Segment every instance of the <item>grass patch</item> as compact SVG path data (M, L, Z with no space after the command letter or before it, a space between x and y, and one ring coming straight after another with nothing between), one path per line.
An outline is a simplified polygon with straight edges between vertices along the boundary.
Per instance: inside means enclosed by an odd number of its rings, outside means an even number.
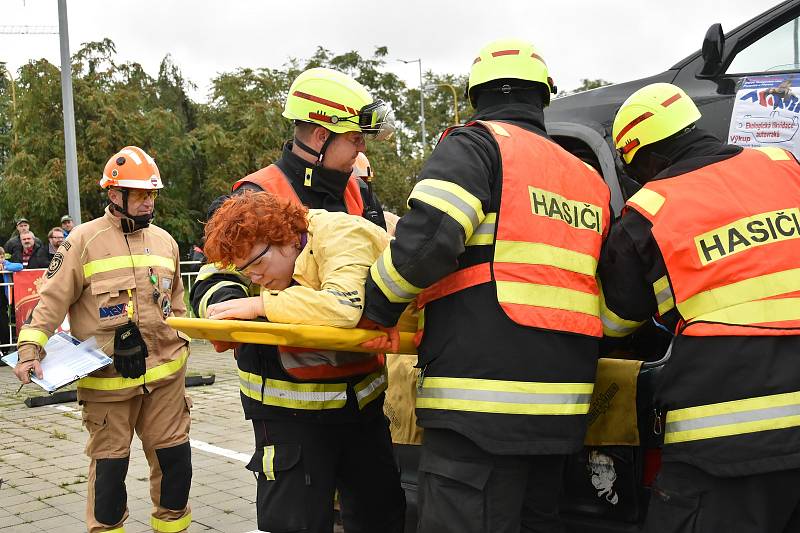
M57 430L54 430L51 436L53 438L59 439L62 440L66 440L68 436L64 433Z

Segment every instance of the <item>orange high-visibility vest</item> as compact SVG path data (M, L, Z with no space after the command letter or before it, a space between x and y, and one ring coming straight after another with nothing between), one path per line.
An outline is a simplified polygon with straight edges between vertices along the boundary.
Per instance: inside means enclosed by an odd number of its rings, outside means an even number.
M780 148L746 149L730 158L672 178L650 182L629 200L628 205L652 222L652 233L664 259L675 304L683 320L677 327L684 335L704 336L739 335L743 336L800 335L800 182L800 166L791 154Z
M384 354L370 354L329 351L318 351L302 348L279 346L278 349L282 366L289 375L298 380L328 380L370 373L382 369L385 363ZM297 203L302 204L289 180L277 166L273 164L237 181L232 188L234 192L245 182L251 182L258 185L264 190ZM364 208L357 177L351 176L344 193L344 203L349 214L359 216L363 214Z
M544 137L507 123L491 121L481 121L469 124L485 127L494 137L500 150L502 173L502 191L496 224L493 261L458 270L426 289L418 298L418 306L469 287L491 281L495 282L498 301L507 316L520 325L598 337L602 337L602 326L599 316L599 291L595 276L602 243L608 230L610 193L602 178L589 166Z
M277 165L272 164L242 178L233 184L232 191L236 191L243 183L248 182L254 183L266 191L271 192L281 197L288 198L300 204L300 201L289 180ZM344 192L343 198L348 214L362 216L364 211L364 205L357 176L351 175Z

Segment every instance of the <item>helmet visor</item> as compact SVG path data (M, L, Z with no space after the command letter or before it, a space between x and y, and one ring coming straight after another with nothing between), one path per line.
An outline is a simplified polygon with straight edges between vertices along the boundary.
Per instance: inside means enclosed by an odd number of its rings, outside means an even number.
M395 132L394 115L389 103L381 100L377 100L361 108L359 115L359 126L364 134L370 138L379 141L388 140L392 138Z

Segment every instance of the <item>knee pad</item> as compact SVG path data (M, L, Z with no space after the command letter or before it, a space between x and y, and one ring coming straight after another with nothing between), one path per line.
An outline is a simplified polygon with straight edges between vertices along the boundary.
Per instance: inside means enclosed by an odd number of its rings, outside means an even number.
M95 483L94 511L95 519L104 524L113 525L119 522L122 518L126 509L127 495L125 483L129 462L129 457L123 458L97 459L95 467L96 478Z
M188 500L192 474L190 442L187 442L177 446L155 450L162 473L160 492L160 506L170 510L181 510L186 507Z

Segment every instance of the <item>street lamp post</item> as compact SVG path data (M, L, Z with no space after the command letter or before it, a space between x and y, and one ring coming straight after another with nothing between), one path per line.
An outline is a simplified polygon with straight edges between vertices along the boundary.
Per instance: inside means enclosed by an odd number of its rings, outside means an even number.
M454 125L459 125L460 123L459 115L458 110L458 98L456 89L453 85L446 83L439 83L435 84L426 86L426 88L446 87L451 91L454 99L454 104L453 108L454 112Z
M426 134L424 108L424 97L423 76L421 62L421 58L413 60L406 60L400 59L398 60L406 64L413 63L418 63L419 69L420 91L420 119L421 125L420 136L422 147L422 153L425 154Z
M65 141L66 175L68 207L69 214L77 225L81 223L80 199L79 194L74 112L71 73L71 66L68 35L68 26L66 0L58 0L61 67L62 97Z

